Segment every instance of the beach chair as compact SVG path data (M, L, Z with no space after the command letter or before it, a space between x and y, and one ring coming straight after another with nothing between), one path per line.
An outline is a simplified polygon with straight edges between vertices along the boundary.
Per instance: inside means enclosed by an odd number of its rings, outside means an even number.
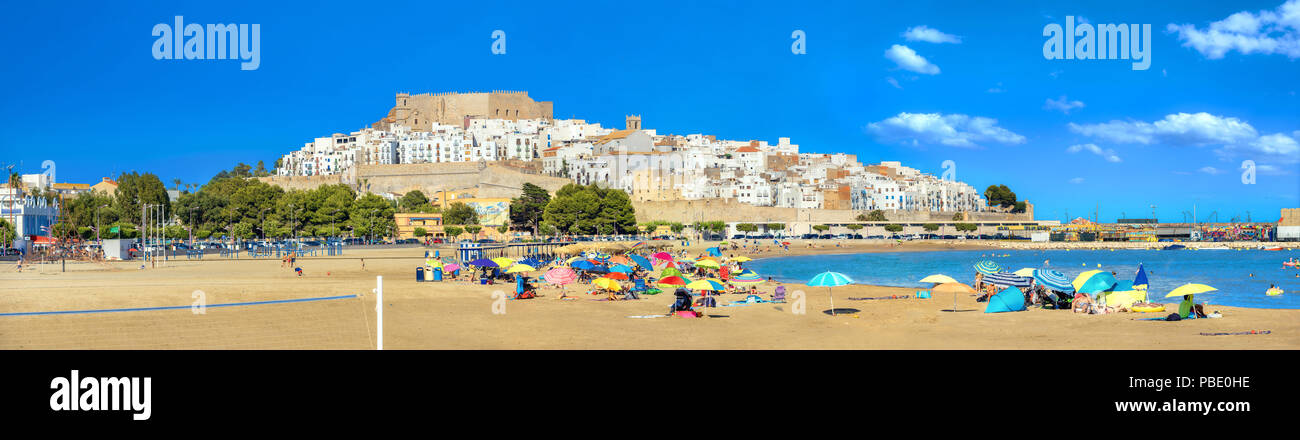
M777 287L773 295L772 300L774 302L783 302L787 299L785 298L786 290L784 285L783 285Z
M634 281L634 286L629 290L630 294L632 292L645 293L648 289L644 278L639 278Z

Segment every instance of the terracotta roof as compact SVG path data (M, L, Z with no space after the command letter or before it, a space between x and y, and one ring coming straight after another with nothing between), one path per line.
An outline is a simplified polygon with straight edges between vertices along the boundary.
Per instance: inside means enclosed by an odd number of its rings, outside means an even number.
M756 148L752 146L747 146L739 148L735 151L738 153L749 153L758 152L760 151Z
M615 140L624 138L639 130L624 129L626 130L617 130L610 133L598 139L597 143L604 143Z

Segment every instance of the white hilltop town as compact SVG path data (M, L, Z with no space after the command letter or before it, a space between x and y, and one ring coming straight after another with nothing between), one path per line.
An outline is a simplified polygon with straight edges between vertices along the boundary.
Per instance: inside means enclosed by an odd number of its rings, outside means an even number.
M397 94L395 104L388 116L362 130L319 137L277 160L276 171L279 176L354 176L359 165L458 163L509 163L533 173L570 179L575 182L622 189L637 201L661 201L727 199L753 206L804 209L969 212L982 212L990 209L980 191L966 183L942 179L892 160L865 165L853 154L803 153L788 137L779 138L776 143L754 140L726 140L703 134L659 134L656 130L643 128L640 115L627 116L622 130L579 119L553 119L552 102L535 102L524 92L495 91L483 93Z

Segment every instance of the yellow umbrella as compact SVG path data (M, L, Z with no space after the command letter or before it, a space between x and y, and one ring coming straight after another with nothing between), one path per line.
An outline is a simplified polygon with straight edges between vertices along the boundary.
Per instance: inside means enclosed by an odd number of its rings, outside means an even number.
M731 261L738 262L745 262L752 261L752 258L750 258L746 256L740 256L738 257L732 258Z
M938 284L949 283L958 283L958 281L946 275L939 274L935 274L926 277L918 281L924 283L934 283Z
M1191 283L1189 284L1185 284L1175 289L1165 296L1166 298L1175 297L1180 297L1186 295L1191 295L1213 291L1217 291L1217 289L1207 285Z
M505 273L509 274L534 271L537 270L533 267L525 264L515 264L508 269Z
M1079 291L1084 283L1091 277L1096 274L1102 272L1101 270L1090 270L1082 273L1073 280L1071 284L1075 289L1075 291Z
M443 262L436 260L431 259L427 259L426 262L426 266L429 266L435 268L440 268L444 266Z
M1016 276L1026 277L1032 277L1035 269L1031 268L1023 268L1013 272Z
M512 259L504 257L498 257L491 260L495 263L500 267L509 267L516 262Z
M719 263L713 260L705 259L701 259L695 263L697 266L707 268L713 268L715 269L720 267Z
M704 279L692 282L686 285L685 288L694 290L715 291L720 291L725 289L725 286L722 286L721 282L710 279Z
M614 291L621 291L621 286L616 282L618 281L611 279L602 277L600 278L596 278L591 284L598 287Z

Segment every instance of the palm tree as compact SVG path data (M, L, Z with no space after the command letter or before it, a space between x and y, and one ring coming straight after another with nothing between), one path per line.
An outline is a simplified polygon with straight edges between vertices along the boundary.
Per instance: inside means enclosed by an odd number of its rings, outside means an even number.
M172 178L172 182L175 186L175 190L179 192L180 186L182 184L182 180L178 178L174 178L173 180Z
M13 209L13 205L16 198L20 197L22 179L20 174L12 171L14 166L9 164L8 168L9 172L8 184L11 189L11 193L9 199L9 209L10 217L9 224L13 226L16 234L18 231L16 221L16 214ZM11 240L18 237L7 237L6 240ZM8 247L10 243L5 243L4 246Z

